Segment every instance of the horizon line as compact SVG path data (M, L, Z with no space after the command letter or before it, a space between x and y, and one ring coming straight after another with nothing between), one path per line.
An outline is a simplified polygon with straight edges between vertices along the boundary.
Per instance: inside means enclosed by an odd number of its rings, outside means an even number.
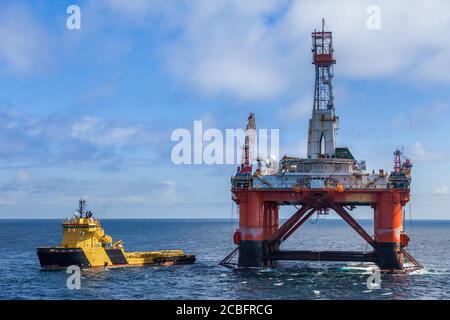
M176 217L172 218L150 217L120 217L98 218L96 219L103 220L232 220L239 221L239 218L213 217L205 217L201 218L195 217L182 217L184 218ZM17 217L15 218L0 218L0 221L15 220L63 220L68 218L35 218ZM443 218L415 218L406 220L406 222L413 220L414 221L450 221L450 218L447 219ZM318 219L324 221L328 220L341 221L345 221L339 218L328 218L324 219ZM373 218L354 218L360 220L364 220L373 221ZM280 220L287 220L288 217L284 218L280 218Z

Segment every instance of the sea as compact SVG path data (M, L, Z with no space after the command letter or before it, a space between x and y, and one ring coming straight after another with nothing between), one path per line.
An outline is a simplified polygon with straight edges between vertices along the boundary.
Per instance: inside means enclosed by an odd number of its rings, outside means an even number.
M422 270L411 274L382 274L379 289L371 288L366 284L374 266L369 264L338 262L314 262L284 261L267 268L240 270L229 269L218 264L235 247L231 238L238 222L232 219L212 220L191 219L182 220L132 219L128 220L102 219L102 225L113 240L123 239L126 251L145 251L167 249L180 249L196 255L197 261L192 265L157 267L101 268L81 270L80 289L69 289L67 282L69 275L66 270L52 271L41 271L35 247L59 244L62 236L60 220L0 220L0 299L228 299L265 299L269 300L284 299L355 299L359 300L374 299L388 300L409 299L450 299L450 221L426 220L417 220L406 222L406 230L411 239L408 251L426 267ZM294 233L281 247L286 249L313 250L369 250L366 244L343 220L324 219L311 220ZM369 233L373 233L373 221L361 219L361 224Z

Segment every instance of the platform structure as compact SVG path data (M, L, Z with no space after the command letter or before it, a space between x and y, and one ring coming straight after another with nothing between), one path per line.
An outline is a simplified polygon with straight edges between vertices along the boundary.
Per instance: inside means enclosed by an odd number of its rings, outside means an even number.
M389 173L382 169L367 173L365 161L357 161L347 147L336 147L336 131L338 127L338 118L335 111L332 80L334 63L332 33L325 30L325 22L322 20L322 30L312 32L312 41L313 63L315 67L315 84L314 101L308 131L308 149L306 158L285 156L277 163L260 155L252 162L253 157L247 153L254 148L249 143L253 140L246 137L242 163L231 180L232 199L237 204L239 211L239 226L234 235L234 242L238 247L220 263L229 267L234 256L238 255L237 267L260 267L269 265L278 260L343 261L374 262L383 270L405 270L404 261L409 261L408 271L423 267L405 249L409 240L403 225L403 209L410 199L410 187L412 162L408 159L402 159L402 153L398 149L394 153L394 170ZM370 246L371 250L367 252L343 251L289 251L281 249L281 245L310 218L314 215L327 215L331 210L335 212L359 234ZM359 225L351 213L359 206L372 207L374 220L373 237ZM283 225L279 224L279 210L281 206L292 206L297 209ZM253 113L248 118L247 130L255 128L255 117Z
M375 262L383 269L390 270L403 270L403 254L402 249L408 244L408 238L403 229L403 213L402 208L409 200L409 189L362 189L344 190L337 188L294 188L286 190L270 189L234 188L233 193L233 199L239 206L239 228L235 234L234 240L239 247L239 254L238 265L244 267L261 267L267 265L276 260L348 261ZM285 241L314 214L331 208L358 233L372 248L372 252L300 251L280 251L280 245ZM357 222L348 211L358 206L369 206L374 208L374 230L375 236L373 239ZM294 205L300 207L283 225L279 226L278 212L281 205Z

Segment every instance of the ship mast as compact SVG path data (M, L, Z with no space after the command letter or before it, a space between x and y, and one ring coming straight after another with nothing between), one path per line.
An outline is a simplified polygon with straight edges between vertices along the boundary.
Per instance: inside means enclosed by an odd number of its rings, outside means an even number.
M82 218L85 213L86 203L86 201L82 199L80 199L79 202L79 206L78 213L80 214L80 218Z

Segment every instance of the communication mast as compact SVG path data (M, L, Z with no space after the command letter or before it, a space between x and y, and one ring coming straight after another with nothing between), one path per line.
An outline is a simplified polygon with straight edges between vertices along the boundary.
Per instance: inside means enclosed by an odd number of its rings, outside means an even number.
M80 217L83 217L84 214L85 216L86 200L80 199L79 202L79 207L78 212L80 215Z

